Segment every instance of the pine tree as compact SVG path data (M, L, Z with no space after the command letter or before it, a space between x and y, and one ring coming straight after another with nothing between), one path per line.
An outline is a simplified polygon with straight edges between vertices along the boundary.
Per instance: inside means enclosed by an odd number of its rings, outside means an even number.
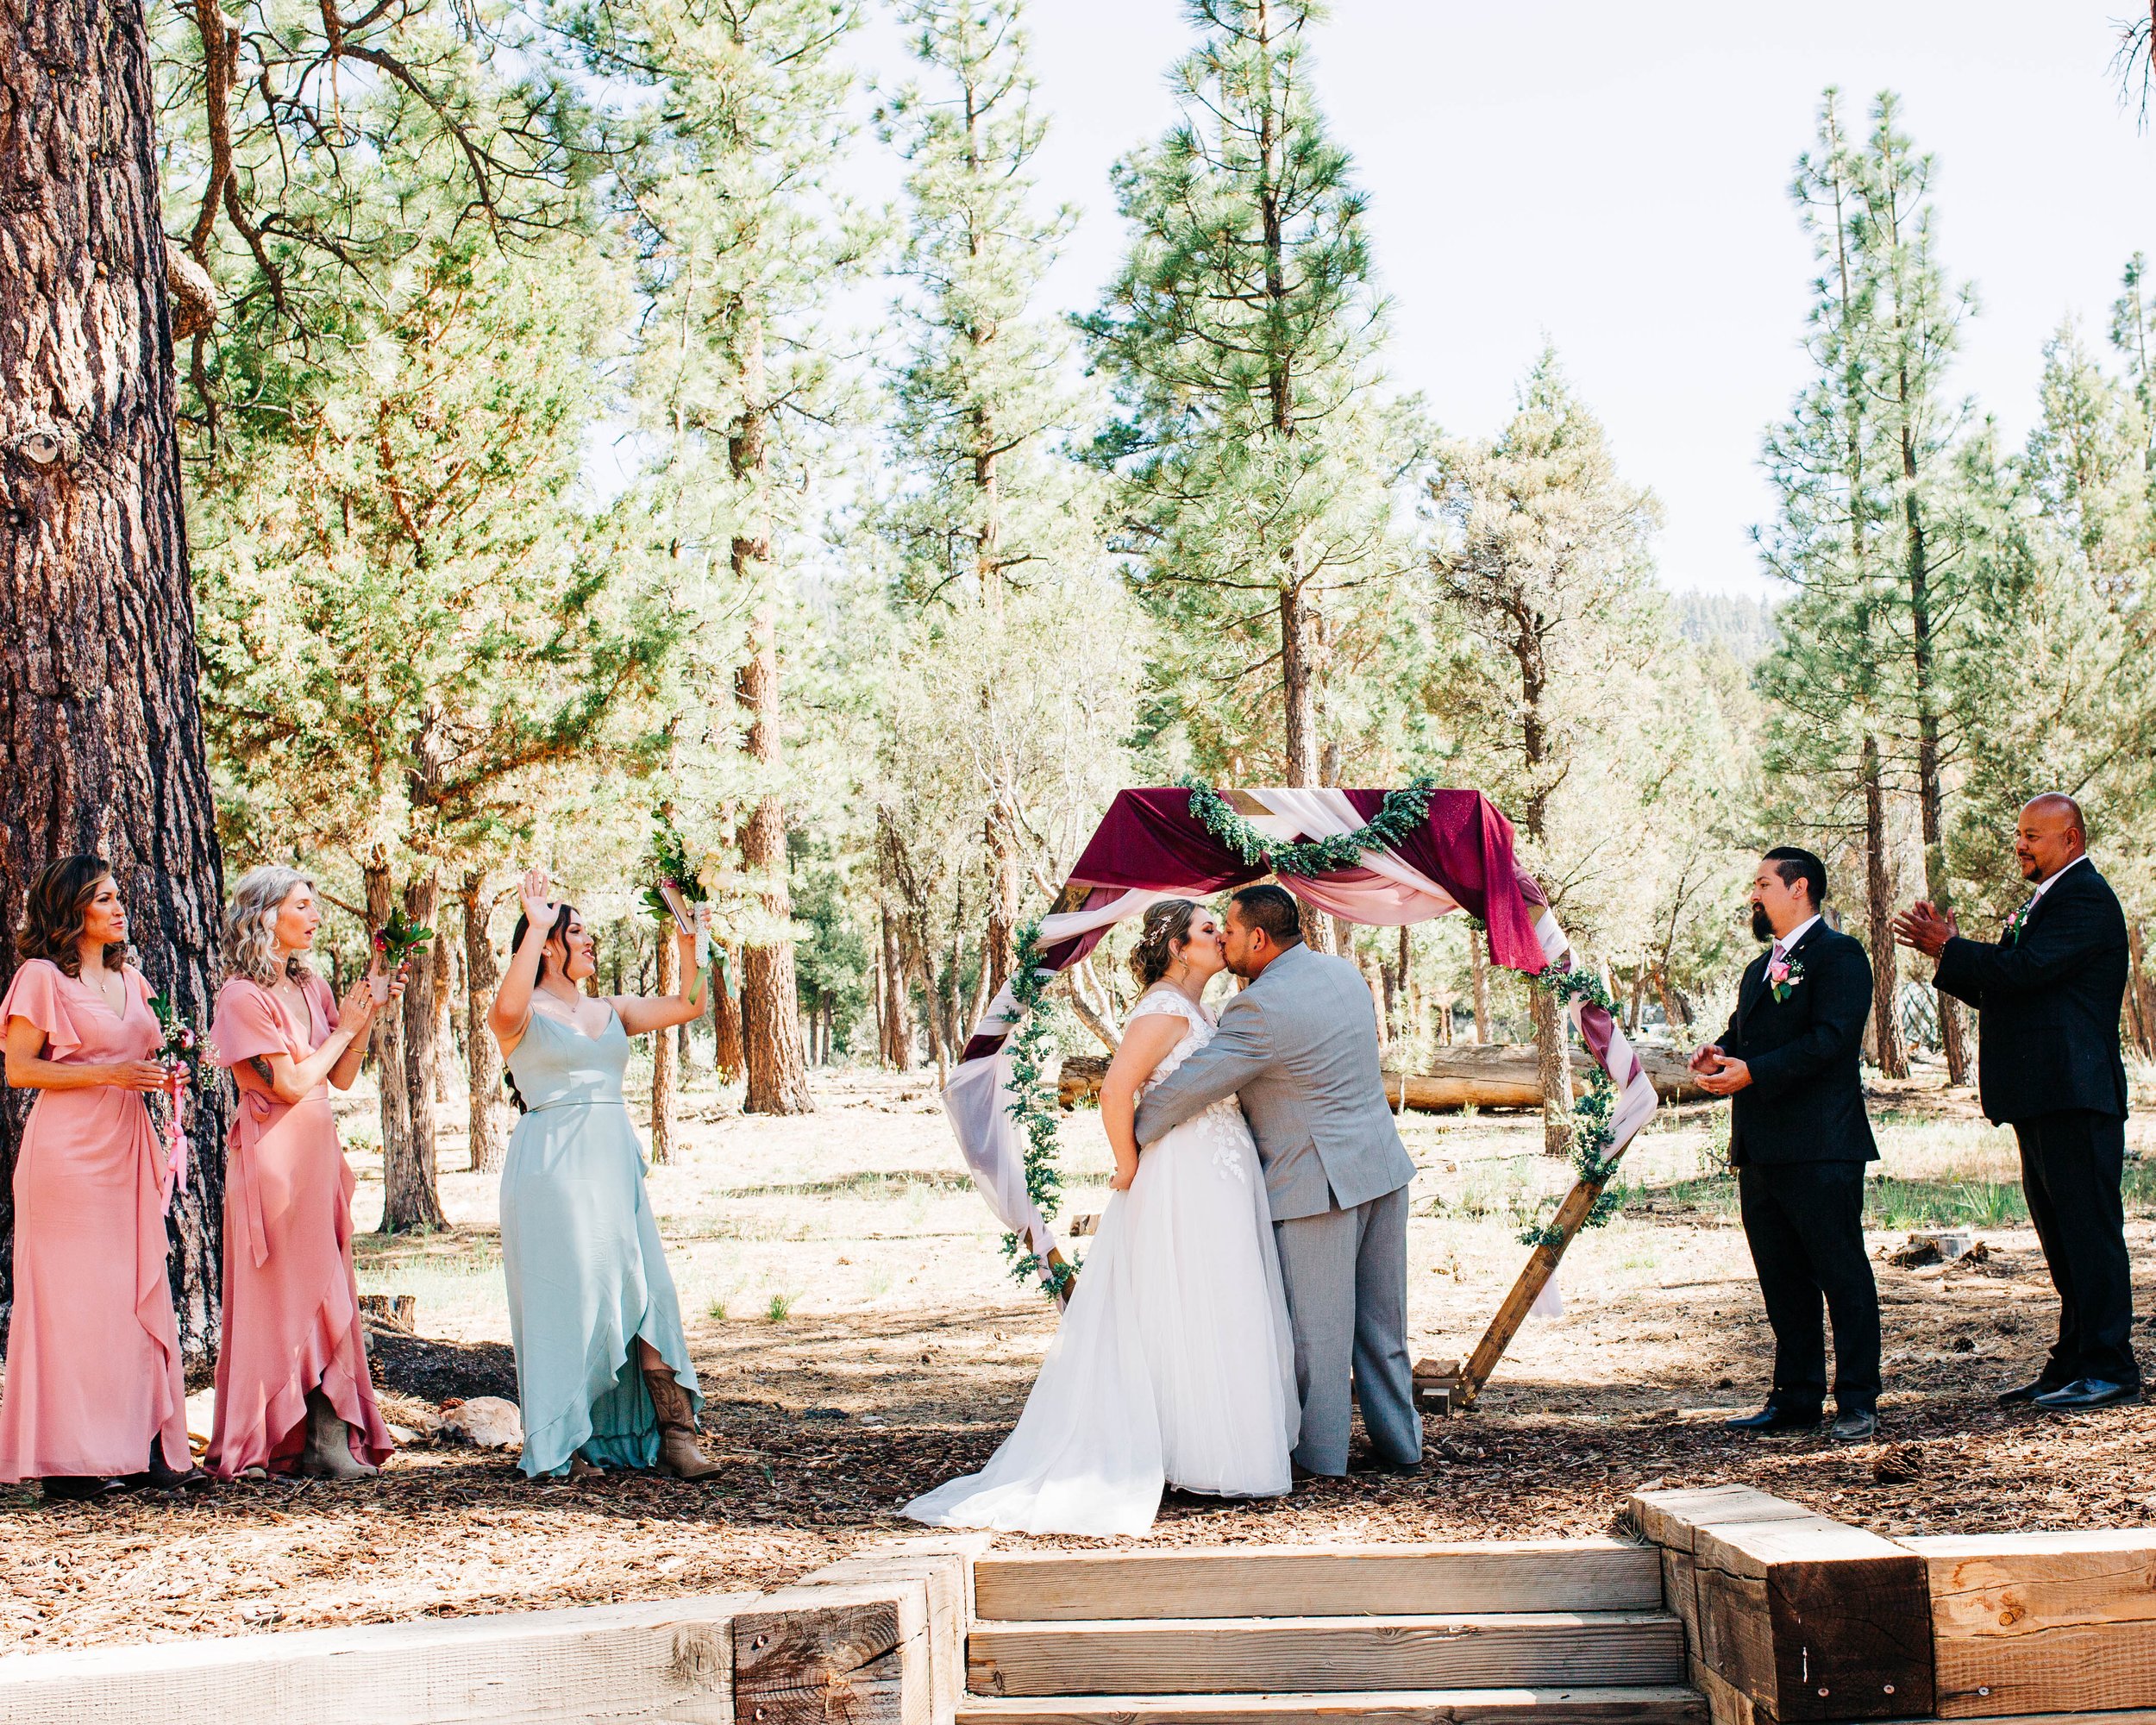
M1064 594L1075 612L1097 605L1101 548L1094 526L1098 485L1050 443L1081 421L1081 411L1064 381L1070 362L1064 332L1032 312L1031 301L1074 216L1066 209L1044 220L1032 213L1032 161L1046 130L1036 108L1021 0L906 0L900 15L913 29L913 51L933 80L901 90L881 116L882 130L907 165L905 240L897 268L912 292L900 302L906 349L893 381L892 446L907 482L879 513L879 526L900 550L899 594L910 602L978 606L1000 621L1011 591L1050 589ZM1032 853L1031 787L1007 770L1014 762L982 756L981 840L987 853L986 988L992 995L1011 970L1023 883ZM950 692L957 712L981 710L995 697L988 688Z
M1316 784L1341 739L1326 717L1328 653L1352 621L1349 601L1359 586L1398 575L1409 561L1395 530L1394 490L1418 455L1413 417L1387 400L1378 363L1383 309L1374 288L1363 195L1352 185L1347 153L1330 138L1312 91L1306 41L1325 11L1304 0L1192 0L1187 9L1202 40L1170 74L1185 116L1162 140L1120 164L1114 182L1131 236L1126 260L1102 308L1082 323L1123 413L1096 444L1097 457L1115 473L1138 591L1166 626L1161 670L1207 756L1275 755L1257 715L1278 693L1280 769L1292 786Z
M623 193L642 261L651 330L638 386L663 453L655 499L680 593L698 611L747 618L741 649L710 658L705 681L730 664L740 749L732 795L718 798L762 913L743 938L740 1006L749 1112L788 1113L812 1111L799 1019L789 886L780 644L788 532L784 507L822 457L820 437L838 411L841 391L819 334L819 315L837 285L858 272L879 234L820 192L853 129L845 107L849 72L839 52L859 13L847 0L595 0L578 15L576 29L594 72L649 94L621 160Z
M604 754L610 728L649 683L671 624L616 579L607 545L586 530L574 496L601 386L591 361L609 347L621 304L596 253L567 240L530 254L495 250L442 210L436 231L311 353L232 341L219 354L224 375L249 374L195 487L205 714L224 775L223 829L241 857L342 852L360 872L372 923L396 909L442 932L449 907L442 875L494 859L530 826L540 774ZM434 1122L436 1046L434 967L421 965L407 983L406 1010L377 1032L384 1081L385 1230L440 1226ZM474 1107L492 1106L495 1088L475 1063Z
M1899 128L1897 99L1888 91L1878 98L1857 184L1865 210L1865 264L1873 290L1866 358L1886 432L1895 445L1898 582L1878 617L1888 637L1886 695L1918 805L1927 896L1945 910L1952 898L1945 848L1946 775L1959 752L1959 715L1973 709L1971 679L1981 680L1986 613L2001 597L1979 578L1968 522L1953 506L1954 446L1968 408L1945 395L1946 375L1959 345L1959 324L1972 304L1966 290L1953 287L1936 255L1929 184L1934 165ZM1936 997L1950 1082L1967 1083L1971 1060L1959 1003L1941 993Z
M1452 699L1480 708L1462 726L1490 738L1494 751L1485 775L1523 837L1527 859L1562 903L1568 869L1553 869L1554 800L1626 703L1620 690L1623 666L1645 662L1637 638L1653 602L1647 540L1658 516L1652 498L1620 479L1601 427L1571 391L1553 352L1545 351L1521 385L1517 413L1496 441L1449 449L1433 501L1448 534L1431 561L1439 599L1463 615L1483 648L1475 681L1457 684ZM1545 1150L1561 1156L1571 1148L1572 1108L1564 1019L1555 996L1538 989L1533 996L1545 1102Z

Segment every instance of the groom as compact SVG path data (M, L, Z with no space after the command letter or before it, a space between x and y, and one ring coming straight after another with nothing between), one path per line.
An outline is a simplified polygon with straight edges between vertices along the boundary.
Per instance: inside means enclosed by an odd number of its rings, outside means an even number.
M1419 1465L1422 1442L1405 1331L1407 1192L1415 1168L1401 1145L1384 1095L1372 995L1362 973L1349 961L1312 952L1302 944L1297 901L1278 886L1254 885L1233 894L1225 915L1223 948L1227 967L1247 984L1224 1005L1215 1036L1148 1093L1136 1113L1135 1135L1143 1148L1218 1100L1236 1095L1248 1120L1263 1167L1294 1336L1302 1425L1293 1459L1303 1473L1338 1477L1347 1472L1351 1388L1382 1464L1401 1472Z

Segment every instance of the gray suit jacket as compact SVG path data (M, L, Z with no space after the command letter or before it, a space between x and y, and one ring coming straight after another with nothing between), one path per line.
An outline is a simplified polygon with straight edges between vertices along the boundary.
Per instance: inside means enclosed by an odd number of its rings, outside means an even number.
M1357 1206L1407 1185L1415 1170L1401 1141L1384 1095L1373 1000L1363 975L1348 960L1314 952L1300 944L1282 952L1224 1006L1215 1036L1144 1097L1136 1116L1136 1138L1144 1146L1217 1101L1236 1095L1250 1126L1265 1173L1272 1216L1282 1221Z

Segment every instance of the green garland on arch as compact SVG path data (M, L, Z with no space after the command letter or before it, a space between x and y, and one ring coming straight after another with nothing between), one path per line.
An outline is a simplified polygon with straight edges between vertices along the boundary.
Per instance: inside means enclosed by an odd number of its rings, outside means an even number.
M1589 1087L1573 1108L1571 1162L1579 1180L1591 1183L1605 1182L1616 1170L1616 1157L1610 1153L1614 1137L1614 1112L1619 1093L1609 1076L1591 1057ZM1587 970L1559 969L1553 965L1529 979L1530 985L1556 996L1561 1011L1574 1000L1582 1000L1615 1017L1616 1007L1597 975ZM1621 1208L1619 1195L1606 1191L1599 1193L1582 1223L1582 1231L1605 1225ZM1522 1231L1519 1241L1531 1247L1562 1247L1565 1239L1552 1222L1539 1222Z
M1006 1109L1025 1139L1023 1159L1027 1193L1044 1220L1053 1221L1061 1206L1062 1185L1058 1162L1058 1124L1044 1077L1052 1032L1043 1007L1045 985L1040 957L1040 921L1037 919L1025 924L1018 933L1011 988L1020 1020L1007 1045L1012 1063L1009 1087L1013 1099ZM1062 1299L1075 1276L1077 1265L1052 1264L1042 1254L1028 1251L1022 1235L1006 1233L1001 1246L1016 1281L1037 1280L1046 1296Z
M1287 844L1269 839L1203 780L1189 775L1176 781L1190 792L1189 812L1248 865L1269 867L1272 872L1304 877L1358 866L1363 850L1391 850L1424 824L1434 779L1419 776L1406 787L1387 793L1379 812L1366 825L1352 832L1313 841Z

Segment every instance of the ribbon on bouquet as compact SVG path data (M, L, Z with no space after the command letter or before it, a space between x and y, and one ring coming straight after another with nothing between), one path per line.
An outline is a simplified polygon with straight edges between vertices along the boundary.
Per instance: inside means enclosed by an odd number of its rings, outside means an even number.
M165 1211L168 1215L175 1195L186 1190L189 1142L185 1132L185 1099L188 1075L185 1067L176 1063L168 1067L167 1093L171 1105L166 1125L166 1159L162 1178L166 1191Z

